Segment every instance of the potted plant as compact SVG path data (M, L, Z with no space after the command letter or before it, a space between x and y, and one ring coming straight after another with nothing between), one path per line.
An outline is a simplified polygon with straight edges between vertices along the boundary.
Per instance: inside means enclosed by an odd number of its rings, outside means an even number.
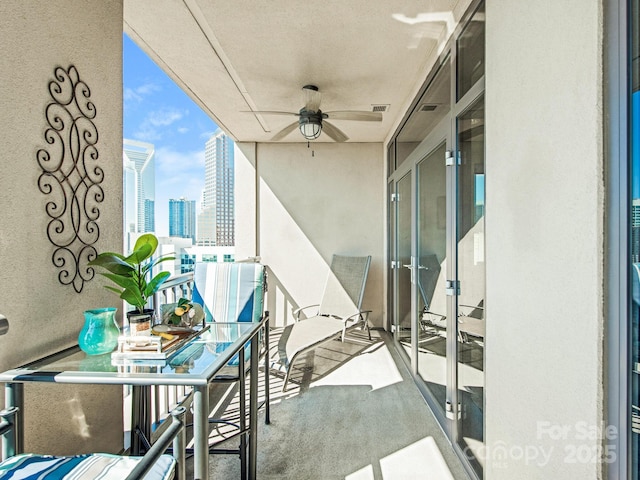
M110 286L104 287L118 294L118 296L136 309L128 314L129 320L141 323L150 320L153 315L153 310L145 308L149 299L157 292L162 284L171 274L166 271L160 272L151 278L152 269L162 262L176 259L172 256L166 255L152 259L158 245L158 241L155 235L149 233L142 235L137 239L132 253L126 257L118 253L106 252L100 254L87 265L101 267L107 271L100 273L117 285L116 287Z

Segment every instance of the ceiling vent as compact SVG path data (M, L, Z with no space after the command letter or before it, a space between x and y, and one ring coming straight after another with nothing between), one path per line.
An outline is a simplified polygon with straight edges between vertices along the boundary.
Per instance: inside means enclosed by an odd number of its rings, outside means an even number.
M437 105L433 104L422 104L420 107L419 111L423 112L427 112L434 111L437 107Z
M376 105L372 105L372 112L386 112L389 106L388 104L380 104Z

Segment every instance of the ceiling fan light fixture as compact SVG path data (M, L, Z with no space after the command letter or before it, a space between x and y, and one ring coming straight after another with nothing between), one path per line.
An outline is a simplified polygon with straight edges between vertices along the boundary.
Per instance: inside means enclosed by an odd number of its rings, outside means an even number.
M301 117L299 121L299 129L304 138L308 140L314 140L318 138L321 134L322 126L320 122L316 118L310 117Z

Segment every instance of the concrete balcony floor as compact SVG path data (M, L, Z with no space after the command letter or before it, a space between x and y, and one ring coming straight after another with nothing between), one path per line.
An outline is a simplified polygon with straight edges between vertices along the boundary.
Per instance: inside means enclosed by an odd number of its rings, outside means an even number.
M264 411L260 410L258 444L257 471L259 479L345 479L349 480L396 479L462 480L469 478L394 349L391 337L385 332L372 330L372 342L361 330L352 330L343 344L338 339L327 343L298 361L287 391L282 393L283 376L274 371L270 377L271 407L271 425L264 425ZM236 386L220 384L211 388L212 416L238 419L238 396ZM240 465L237 455L211 455L209 478L240 479ZM223 425L212 427L211 442L219 441L231 432ZM237 438L221 444L225 448L237 448ZM278 343L277 333L271 337L272 346ZM263 376L261 372L260 389L264 395Z

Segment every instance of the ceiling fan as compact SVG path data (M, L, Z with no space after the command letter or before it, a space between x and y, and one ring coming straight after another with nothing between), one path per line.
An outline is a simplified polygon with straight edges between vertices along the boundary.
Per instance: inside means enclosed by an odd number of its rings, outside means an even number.
M382 114L379 112L357 111L338 111L324 112L320 110L321 94L317 86L313 85L305 85L302 89L304 96L305 105L298 113L292 112L270 111L256 111L251 113L282 115L293 115L298 117L298 120L285 127L276 134L272 139L274 142L282 139L298 127L304 138L308 140L314 140L318 138L323 131L336 142L343 142L348 140L348 136L334 125L325 120L329 119L363 121L382 121Z

